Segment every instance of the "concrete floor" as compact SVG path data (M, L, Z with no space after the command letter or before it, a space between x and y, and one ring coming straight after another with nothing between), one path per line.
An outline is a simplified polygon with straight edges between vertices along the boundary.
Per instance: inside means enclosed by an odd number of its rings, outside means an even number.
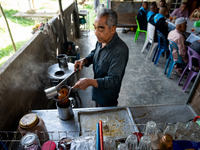
M172 73L169 79L164 74L164 68L167 60L165 57L161 57L156 67L151 60L150 58L149 61L146 57L148 51L146 50L142 55L141 50L144 43L144 34L140 34L137 43L133 41L135 34L136 33L131 31L125 34L121 32L123 30L119 29L117 31L121 39L128 45L129 49L129 60L127 65L126 70L122 83L122 85L118 101L119 102L118 106L129 106L144 105L167 104L165 105L172 104L183 104L187 103L188 98L189 94L189 89L190 91L192 85L191 83L185 93L182 92L182 86L185 79L184 78L180 87L177 84L179 77ZM75 42L80 47L81 51L81 57L85 57L95 46L96 42L96 38L92 30L87 36L83 36ZM78 90L83 103L83 107L95 107L94 103L91 99L91 86L86 91ZM84 68L80 73L80 77L85 78L93 78L92 65L88 68Z

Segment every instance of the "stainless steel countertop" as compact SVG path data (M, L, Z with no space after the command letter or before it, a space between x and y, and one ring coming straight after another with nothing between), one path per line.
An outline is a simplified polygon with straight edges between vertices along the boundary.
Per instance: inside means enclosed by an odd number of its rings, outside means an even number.
M179 121L184 122L186 122L194 118L196 115L195 113L190 106L191 105L181 104L174 104L170 105L153 105L145 106L127 107L131 109L131 113L136 124L145 124L149 121L151 120L156 122L157 123L174 123ZM75 131L78 135L79 130L78 121L78 112L83 111L105 111L107 110L119 108L119 107L95 107L93 108L77 108L73 109L74 115L70 120L68 120L64 121L59 118L58 114L57 109L41 110L32 110L31 112L35 113L43 119L47 128L48 131Z

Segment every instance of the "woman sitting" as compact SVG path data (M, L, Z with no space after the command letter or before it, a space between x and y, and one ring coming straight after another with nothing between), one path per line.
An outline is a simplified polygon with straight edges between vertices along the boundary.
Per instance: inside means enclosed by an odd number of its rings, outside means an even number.
M200 4L199 7L193 11L189 18L192 19L196 20L200 20Z

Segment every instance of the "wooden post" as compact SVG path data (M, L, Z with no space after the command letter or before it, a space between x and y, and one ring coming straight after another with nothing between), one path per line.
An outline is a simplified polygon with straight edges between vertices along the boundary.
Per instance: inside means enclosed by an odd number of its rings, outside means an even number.
M8 22L5 15L3 11L3 9L1 5L1 2L0 4L0 9L1 13L5 20L8 31L10 36L13 47L16 53L16 50L17 52L16 48L12 35Z
M58 0L59 4L60 15L61 21L61 22L63 29L64 40L65 44L67 43L67 39L66 30L65 20L63 11L62 7L62 3L61 0Z

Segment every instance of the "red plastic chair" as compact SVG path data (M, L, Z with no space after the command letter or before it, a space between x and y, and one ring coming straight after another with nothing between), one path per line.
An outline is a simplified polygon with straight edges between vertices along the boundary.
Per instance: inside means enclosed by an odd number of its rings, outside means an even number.
M189 61L180 78L178 82L178 85L180 85L180 83L186 71L189 70L189 72L187 76L186 80L183 86L183 91L184 93L187 88L192 79L196 76L197 76L197 75L199 71L194 70L192 67L192 59L195 58L198 60L198 66L200 70L200 55L195 51L189 47L188 46L188 51L187 51L189 59Z

